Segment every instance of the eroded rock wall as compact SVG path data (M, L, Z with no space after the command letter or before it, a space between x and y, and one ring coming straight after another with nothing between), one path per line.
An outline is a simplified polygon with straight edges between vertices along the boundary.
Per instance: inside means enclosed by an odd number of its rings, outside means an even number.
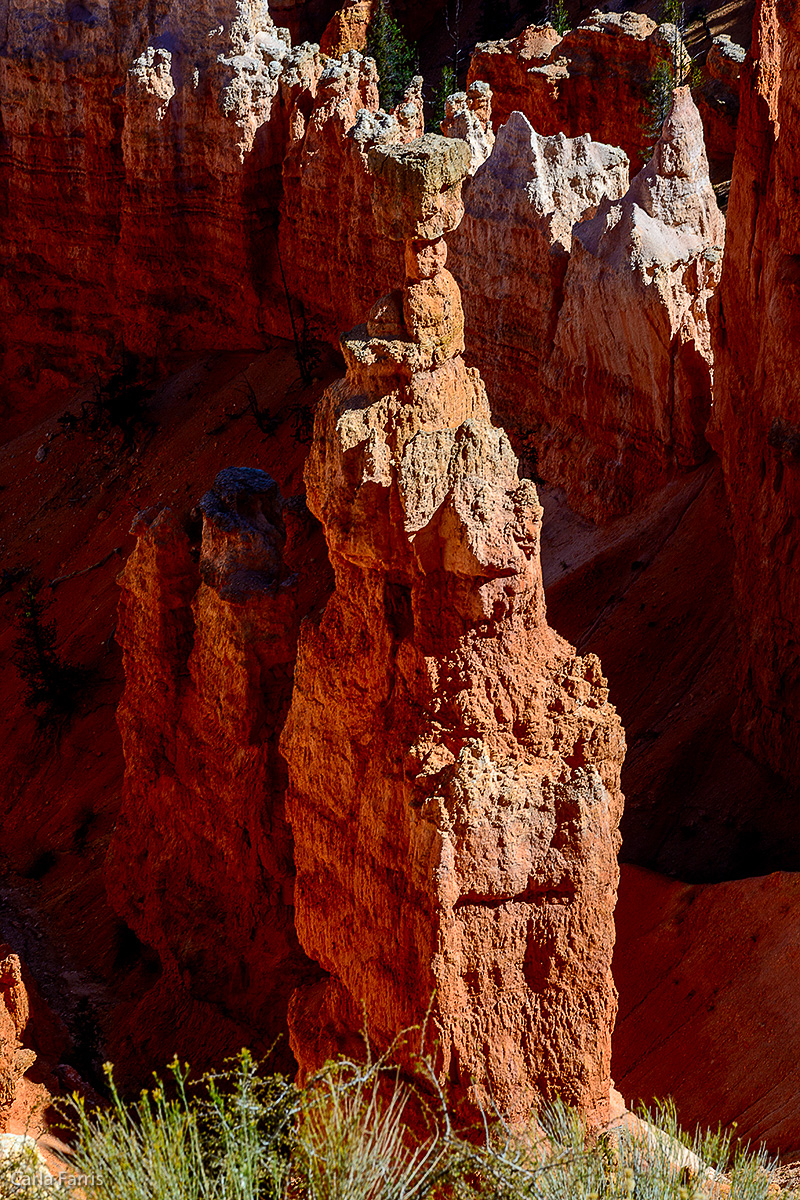
M797 345L800 334L800 208L797 201L799 184L797 67L800 59L800 19L794 8L765 2L757 10L752 48L743 67L739 135L728 213L728 235L720 292L715 344L716 370L711 437L723 460L736 550L735 582L742 644L739 703L734 718L734 733L757 757L793 780L800 779L800 592L796 567L800 505L800 413Z
M289 142L283 169L284 195L281 210L280 251L290 291L313 321L315 331L336 342L343 323L353 321L385 291L400 270L400 255L397 246L377 238L370 203L371 186L366 161L371 146L407 141L423 131L420 79L415 81L394 113L379 111L377 70L373 61L352 50L340 60L327 60L311 49L297 52L291 71L285 73L282 84L285 103L289 116Z
M303 564L310 522L302 504L282 502L275 483L260 470L225 470L201 502L203 529L200 551L170 509L143 514L136 520L137 545L123 572L119 632L125 660L126 686L118 716L127 763L123 799L105 871L112 903L141 939L156 948L165 970L179 973L193 996L207 1000L254 1032L266 1046L284 1030L289 993L299 982L319 974L301 951L294 931L292 843L284 812L285 768L276 746L291 694L298 624L306 601L303 581L285 560Z
M623 198L603 201L596 215L575 227L551 359L545 369L544 427L537 441L540 467L545 477L567 481L566 486L579 509L596 520L627 509L671 475L701 463L709 452L705 431L711 408L712 357L709 311L721 271L725 224L709 180L701 121L687 87L676 90L672 108L649 164L637 175Z
M652 140L646 129L649 98L655 69L669 57L677 35L673 26L659 26L646 15L631 12L595 13L561 38L551 26L531 26L514 39L478 44L471 60L467 81L485 80L494 92L494 125L497 130L515 110L521 111L541 136L562 133L573 139L587 133L595 140L623 148L635 172L647 161Z
M381 1051L403 1030L426 1021L440 1079L468 1112L490 1098L514 1119L525 1118L545 1095L561 1094L597 1122L607 1114L615 995L610 973L623 736L596 657L581 658L547 626L539 560L541 508L502 431L493 426L481 375L464 364L462 305L441 234L461 219L459 188L471 158L466 143L428 136L403 148L381 147L372 151L378 229L405 244L405 284L375 304L365 324L343 337L348 376L328 389L319 407L306 475L309 507L323 523L337 586L322 615L303 624L292 703L281 743L290 770L287 809L295 840L297 929L302 946L327 974L322 983L297 989L290 1010L291 1043L303 1071L311 1070L337 1050L357 1047L363 1025Z
M7 419L23 425L97 358L100 372L123 342L147 360L162 361L181 349L258 345L267 330L289 335L292 315L299 336L333 339L390 288L401 268L398 244L375 236L366 163L371 147L406 142L423 132L420 80L391 114L380 111L374 63L354 50L332 60L308 43L294 49L263 7L240 0L210 0L188 15L176 1L146 15L135 8L124 36L109 50L119 14L111 10L77 30L73 74L85 60L113 92L115 120L98 117L92 91L71 75L54 88L60 106L83 86L84 106L58 129L57 145L66 153L73 141L97 161L69 166L76 179L90 173L92 189L35 167L28 142L46 98L42 79L26 80L27 102L10 109L9 228L5 305L12 310ZM656 480L701 458L709 356L705 304L717 274L662 229L645 220L649 278L637 246L611 246L622 234L606 230L597 246L569 233L571 223L592 218L603 194L620 201L623 154L586 138L585 128L626 146L636 123L617 118L636 101L632 88L665 38L645 17L593 17L556 44L547 28L528 30L518 42L527 80L541 77L557 100L546 119L533 112L534 136L513 121L491 160L490 87L479 80L449 101L445 131L470 140L473 181L467 194L468 218L453 244L452 269L464 288L469 349L486 367L491 404L550 481L583 488L574 501L592 516L604 517L639 501L654 468ZM42 25L29 32L37 72L48 70L54 50ZM3 65L12 91L24 89L19 48L12 37ZM54 214L74 184L75 219L53 240ZM694 128L684 121L678 134L692 142L693 182L706 200ZM48 307L52 278L64 278L66 290L55 333ZM483 50L476 60L488 64L518 60L500 47ZM84 227L108 232L108 244L84 236ZM616 125L587 119L590 111L615 116ZM25 203L35 172L39 204ZM58 377L45 364L60 356L64 370ZM571 245L583 265L566 270ZM505 103L502 71L495 106ZM633 308L644 304L649 316L637 321ZM617 87L632 93L609 105ZM583 311L601 295L601 312ZM624 211L640 211L633 192ZM675 279L662 287L665 262ZM581 138L564 138L573 125Z
M494 151L465 189L466 218L451 240L453 269L464 290L467 341L475 360L486 362L485 373L494 408L545 479L566 488L573 507L599 522L629 509L673 474L700 463L710 450L704 436L711 405L712 351L708 310L720 275L724 225L709 179L700 118L687 89L679 89L651 162L627 186L627 160L622 150L583 138L540 137L520 113L513 114L498 135Z
M9 0L0 59L0 82L4 97L2 121L3 244L0 300L6 321L3 425L11 429L25 428L99 362L103 367L121 347L162 359L178 348L258 346L265 319L261 308L276 266L257 250L277 207L286 134L276 99L281 63L288 50L288 31L276 29L265 4L241 0L208 0L190 7L178 0L158 5L99 0L86 6L51 0L33 5Z
M291 334L284 282L292 297L297 324L306 312L316 333L332 339L385 289L398 266L396 253L359 232L371 219L365 164L367 150L375 141L407 140L422 132L420 81L416 80L393 114L379 113L376 69L355 50L331 60L314 43L291 47L289 30L275 24L265 4L249 0L209 0L189 8L179 0L155 6L101 2L88 8L44 3L32 14L17 0L10 0L5 42L0 53L3 92L2 163L4 230L0 303L6 316L2 421L7 430L21 429L57 404L74 382L107 365L123 346L157 365L186 350L258 348L266 333Z

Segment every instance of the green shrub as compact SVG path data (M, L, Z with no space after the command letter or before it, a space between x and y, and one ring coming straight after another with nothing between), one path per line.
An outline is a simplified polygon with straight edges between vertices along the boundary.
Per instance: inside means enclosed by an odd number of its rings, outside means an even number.
M374 59L378 68L380 104L388 110L398 104L415 73L417 57L415 47L408 42L399 24L391 14L387 0L380 0L377 10L368 28L366 53Z
M300 1089L282 1076L261 1077L246 1050L228 1071L189 1085L188 1069L174 1062L166 1085L158 1084L129 1107L120 1097L109 1074L110 1105L93 1114L77 1099L75 1160L70 1169L88 1178L83 1188L87 1200L439 1200L697 1200L764 1200L781 1195L772 1181L772 1165L763 1152L753 1154L732 1145L730 1136L721 1132L687 1136L679 1129L673 1106L666 1105L614 1133L592 1140L577 1113L557 1101L548 1106L529 1130L511 1130L499 1119L488 1121L467 1140L453 1131L445 1103L424 1063L417 1080L405 1081L386 1058L361 1064L346 1060L328 1064Z
M572 28L571 22L565 0L548 0L546 8L546 13L547 21L555 28L556 32L562 36Z

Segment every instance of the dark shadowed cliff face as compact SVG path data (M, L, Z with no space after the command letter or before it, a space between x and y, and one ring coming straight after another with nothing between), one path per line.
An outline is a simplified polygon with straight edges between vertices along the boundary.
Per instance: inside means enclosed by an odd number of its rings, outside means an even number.
M744 67L740 129L729 208L728 238L719 298L714 406L710 435L723 460L736 552L735 580L741 639L740 698L734 719L735 734L757 757L796 782L800 779L800 587L796 557L800 543L800 360L797 350L800 333L800 148L798 141L800 22L795 6L763 3L757 16L752 51Z

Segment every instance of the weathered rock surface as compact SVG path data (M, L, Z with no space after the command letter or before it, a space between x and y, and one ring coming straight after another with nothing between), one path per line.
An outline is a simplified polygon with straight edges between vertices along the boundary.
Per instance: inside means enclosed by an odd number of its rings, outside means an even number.
M33 21L12 2L0 64L4 94L2 175L6 199L0 304L7 317L3 350L7 399L0 417L9 429L20 429L57 404L73 382L110 359L123 340L128 349L161 363L178 350L258 347L267 331L290 335L290 325L275 240L284 195L281 243L287 284L295 300L306 306L331 337L380 293L398 265L361 257L351 205L363 216L369 213L365 163L367 146L380 139L407 140L421 133L421 88L415 83L393 115L367 116L378 108L377 77L356 52L330 61L311 43L291 49L288 29L275 26L265 7L245 0L215 0L191 10L175 2L153 14L141 3L123 18L111 0L83 20ZM337 260L346 266L340 276L353 279L351 299L340 293ZM338 254L317 254L322 241L336 247Z
M283 168L284 197L281 210L280 249L290 291L328 337L337 338L343 320L356 320L390 285L402 267L398 246L377 238L370 204L371 186L366 163L371 147L406 142L422 133L421 80L415 80L393 114L378 109L378 79L374 62L353 50L339 60L325 60L318 54L300 47L282 81L284 102L289 112L289 144Z
M565 483L581 510L597 519L624 509L671 473L699 464L708 453L705 431L711 406L712 354L708 309L720 276L725 224L710 183L701 122L687 87L678 89L651 162L636 176L624 198L604 202L595 216L575 228L552 356L545 371L553 406L544 414L548 429L536 441L543 475Z
M626 190L627 161L623 151L582 138L540 137L521 114L513 114L498 135L494 151L465 190L466 220L452 238L453 270L465 293L467 344L483 362L494 407L548 481L564 487L578 510L599 521L626 510L673 473L702 461L709 450L704 435L710 409L711 355L708 309L720 272L724 224L709 179L700 121L687 89L679 89L653 158Z
M109 855L107 878L113 904L142 939L156 948L166 971L180 972L193 996L209 1000L269 1044L284 1028L289 994L298 983L316 974L299 948L294 930L292 845L284 813L285 768L276 747L291 692L298 623L301 617L301 585L285 559L303 560L309 521L302 508L283 501L273 480L261 471L227 469L200 502L204 530L199 553L170 509L141 514L136 523L137 545L123 572L118 636L123 648L127 684L118 713L126 761L123 801Z
M0 416L12 428L22 427L90 371L95 358L105 363L123 338L130 349L162 358L189 347L258 345L265 322L261 308L276 264L255 264L253 249L278 202L286 125L274 107L289 32L275 27L265 7L245 0L208 0L197 7L175 2L159 7L102 0L91 7L9 3L0 63L3 110L4 233L0 299L6 325L4 377L9 401Z
M29 1020L29 1006L27 992L23 983L20 961L18 955L9 953L9 947L0 947L0 1132L6 1132L9 1111L14 1101L20 1079L37 1058L34 1050L23 1048L21 1040Z
M706 59L704 77L700 86L694 93L701 116L709 161L725 178L729 178L727 171L731 168L736 146L736 135L739 113L739 79L745 56L744 48L731 40L729 35L722 34L714 38Z
M120 342L152 359L165 360L180 349L258 345L267 330L291 333L284 283L302 336L334 336L389 292L401 269L399 246L375 235L367 161L374 146L405 143L422 133L421 92L416 82L392 115L380 112L374 65L354 50L330 60L313 43L290 49L286 31L244 0L211 0L190 15L174 4L150 18L138 8L117 37L116 9L69 30L76 52L52 69L67 74L51 87L48 66L56 57L46 22L33 27L16 12L3 64L12 101L6 121L10 213L4 306L12 313L7 363L8 421L24 426L38 406L54 409L74 373L84 372L93 357L107 363ZM531 291L520 277L529 268L528 231L505 222L507 245L500 247L502 197L497 196L498 220L491 239L507 269L500 273L491 257L477 270L483 246L453 253L454 274L465 289L470 340L478 355L503 316L488 379L492 402L505 417L512 380L524 382L523 394L541 392L565 261L561 249L549 251ZM528 30L519 41L532 63L546 42L549 72L560 81L563 61L575 65L575 78L553 109L552 126L533 124L548 135L573 116L567 95L589 86L589 60L606 63L593 83L603 114L624 110L602 70L629 71L619 47L636 45L636 63L660 43L645 19L613 16L596 18L554 45L552 31ZM463 99L452 103L445 127L470 141L472 172L491 147L489 86L473 79ZM38 108L77 92L85 99L55 130L60 154L74 141L92 163L76 158L51 172L31 140L41 121ZM519 411L537 416L519 435L537 434L547 408L526 398ZM35 75L19 76L22 44L30 45ZM588 430L588 455L608 453L606 431L595 445ZM69 227L58 217L65 194L72 198ZM596 200L574 213L566 201L565 221L588 215ZM65 283L55 314L49 301L58 278ZM97 73L93 92L84 73ZM473 264L460 275L465 254Z
M303 949L328 973L324 982L296 990L290 1009L291 1044L304 1071L338 1049L355 1047L364 1023L380 1050L426 1016L440 1080L466 1109L490 1097L515 1120L527 1116L543 1095L560 1093L596 1121L608 1115L609 1043L615 1003L610 973L623 737L595 656L580 658L547 626L539 560L540 508L532 482L522 479L505 433L491 425L483 381L460 357L460 300L439 238L460 219L459 185L470 164L469 146L429 135L404 147L373 150L377 228L407 242L404 289L376 305L368 323L342 338L348 376L329 388L320 404L306 476L309 508L322 520L337 586L323 613L302 627L292 704L280 745L290 767L287 809L295 840L297 929Z
M492 95L489 85L482 81L476 81L470 84L466 92L456 93L446 100L445 117L441 127L446 136L466 141L470 148L470 165L469 174L473 176L477 168L490 156L495 140L491 125Z
M793 9L762 2L755 18L753 45L742 70L742 105L729 206L729 222L715 339L716 364L713 417L709 435L722 458L731 510L736 553L735 579L742 649L739 704L734 719L734 733L751 752L796 783L800 778L800 589L796 567L800 497L800 421L797 339L800 328L800 207L797 200L800 177L797 117L800 104L796 70L800 51L800 20Z
M338 59L351 50L364 51L367 43L367 31L376 9L376 0L347 0L332 16L320 39L320 49L323 53Z
M603 198L621 198L628 185L628 161L623 151L583 138L540 137L521 113L513 113L499 132L492 154L465 189L465 219L449 238L451 267L463 290L469 358L479 364L494 410L511 427L529 430L543 414L546 363L552 353L575 222L595 213ZM564 475L564 469L556 469L556 479Z
M468 74L468 84L477 81L487 81L493 93L493 125L496 130L503 126L514 111L525 112L530 100L531 84L529 71L546 63L562 38L551 25L533 25L526 28L516 38L479 43L472 54Z
M628 12L603 13L597 11L561 38L551 26L532 26L513 40L478 44L469 66L468 81L485 80L492 88L495 130L516 110L522 111L540 135L563 133L572 138L589 133L594 140L623 148L635 172L646 161L651 143L643 116L656 67L667 58L676 35L673 26L658 26L646 15Z

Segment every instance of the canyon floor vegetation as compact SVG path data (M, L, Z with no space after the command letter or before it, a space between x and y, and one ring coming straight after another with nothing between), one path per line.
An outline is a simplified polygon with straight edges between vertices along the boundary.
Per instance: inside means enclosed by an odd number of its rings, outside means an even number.
M69 1118L76 1146L61 1183L46 1181L38 1164L24 1155L0 1159L0 1195L30 1200L77 1194L92 1200L424 1200L438 1196L459 1200L650 1200L758 1200L799 1195L781 1190L774 1181L774 1165L764 1153L736 1143L728 1131L686 1133L679 1127L673 1105L667 1103L596 1139L590 1136L579 1114L557 1101L539 1115L539 1131L510 1130L498 1116L487 1113L467 1137L457 1133L428 1061L420 1061L414 1080L403 1078L389 1056L360 1063L345 1058L328 1063L301 1088L284 1076L263 1074L245 1049L224 1073L208 1074L193 1083L188 1066L174 1059L165 1078L127 1104L116 1088L110 1066L106 1067L110 1101L106 1108L92 1111L79 1099Z

